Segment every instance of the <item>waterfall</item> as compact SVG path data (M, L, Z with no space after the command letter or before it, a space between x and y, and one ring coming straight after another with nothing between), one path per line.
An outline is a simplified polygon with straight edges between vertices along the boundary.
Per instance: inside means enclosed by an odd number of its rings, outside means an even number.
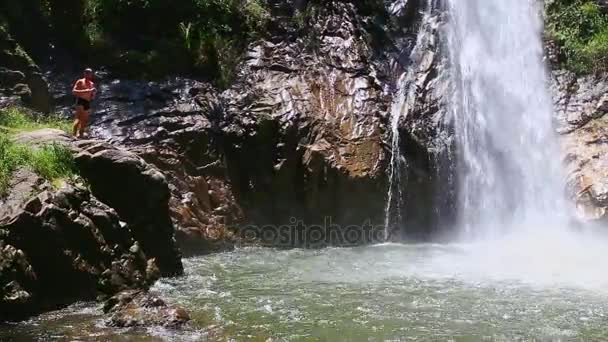
M421 24L415 43L409 57L410 65L399 77L397 84L398 88L391 107L390 116L391 142L391 156L388 170L389 182L387 194L387 203L385 209L385 236L388 240L393 229L402 227L405 223L403 210L404 202L402 190L407 180L407 161L401 151L399 127L402 120L406 119L409 113L414 107L417 93L416 80L418 70L416 67L421 63L422 53L428 45L432 35L431 31L437 24L432 20L433 0L425 0L425 5L423 9ZM391 8L392 13L405 6L405 2L397 2Z
M456 134L459 181L459 219L462 230L468 237L486 237L519 227L537 228L564 221L557 217L567 212L556 133L552 125L552 104L548 90L546 66L543 61L541 2L533 0L446 0L448 13L447 42L451 64L451 77L454 91L450 109Z

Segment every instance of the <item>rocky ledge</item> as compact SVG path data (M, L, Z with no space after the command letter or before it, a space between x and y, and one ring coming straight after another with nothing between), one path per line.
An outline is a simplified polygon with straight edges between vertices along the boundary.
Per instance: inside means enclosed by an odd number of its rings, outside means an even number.
M51 184L28 170L20 170L13 175L9 195L0 200L0 320L20 319L36 313L69 304L79 300L92 300L128 289L147 289L158 277L180 275L183 271L181 257L174 240L174 230L168 211L169 190L163 175L134 154L98 141L74 141L59 130L43 130L20 135L16 139L34 146L51 142L65 144L73 150L85 184L70 182Z

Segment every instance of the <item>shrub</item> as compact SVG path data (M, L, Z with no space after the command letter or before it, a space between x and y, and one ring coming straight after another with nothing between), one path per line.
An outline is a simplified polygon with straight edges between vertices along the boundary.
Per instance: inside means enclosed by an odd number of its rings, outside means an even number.
M563 66L578 73L587 73L608 71L608 14L604 13L595 0L556 0L547 7L547 32L550 38L556 41L560 45Z
M85 64L102 65L108 67L114 72L128 77L161 78L170 73L190 74L223 84L231 77L233 67L241 58L249 42L263 32L269 17L266 0L26 0L0 1L0 24L7 24L13 32L18 32L16 38L23 40L22 36L27 36L31 44L24 45L29 52L33 46L41 46L40 58L46 57L46 45L39 43L51 37L65 48L72 50ZM219 57L228 55L232 58L228 60Z

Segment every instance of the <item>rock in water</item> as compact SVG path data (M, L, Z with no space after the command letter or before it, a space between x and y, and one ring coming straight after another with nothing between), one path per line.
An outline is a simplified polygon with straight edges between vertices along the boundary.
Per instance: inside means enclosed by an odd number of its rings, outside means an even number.
M190 321L189 313L182 307L170 305L155 295L145 291L130 290L119 293L107 301L104 305L103 311L110 316L107 324L114 327L142 327L159 326L171 328L178 328L183 326Z

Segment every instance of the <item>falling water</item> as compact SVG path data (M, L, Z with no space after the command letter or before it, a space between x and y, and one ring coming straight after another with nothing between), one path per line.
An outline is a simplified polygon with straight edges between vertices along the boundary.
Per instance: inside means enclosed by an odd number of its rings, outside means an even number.
M412 72L406 72L400 77L399 82L401 86L397 95L397 101L394 102L391 109L391 156L389 168L389 183L387 204L385 210L385 236L389 238L391 227L402 224L402 209L403 205L402 188L402 164L406 162L400 151L399 122L405 111L407 112L406 103L408 90L411 86Z
M391 107L391 157L388 171L389 177L389 184L387 196L387 204L385 210L385 235L388 239L391 234L391 230L396 227L400 227L404 224L403 209L404 204L402 190L407 176L405 170L407 167L407 161L401 152L399 128L401 120L405 119L415 104L417 88L415 83L417 75L417 70L416 66L419 65L422 58L422 52L427 46L431 36L431 32L436 23L431 20L431 15L433 7L433 0L426 0L420 29L414 46L408 59L413 63L400 76L397 83L399 88ZM399 6L403 7L406 3L398 2ZM393 11L399 10L396 7L391 9Z
M548 91L546 69L543 60L541 8L536 0L446 0L448 7L448 44L452 66L452 77L455 89L451 107L457 136L460 179L460 194L459 207L460 222L466 235L473 237L492 235L513 227L536 227L559 222L555 216L566 213L562 192L563 186L560 174L559 153L552 124L552 105Z

